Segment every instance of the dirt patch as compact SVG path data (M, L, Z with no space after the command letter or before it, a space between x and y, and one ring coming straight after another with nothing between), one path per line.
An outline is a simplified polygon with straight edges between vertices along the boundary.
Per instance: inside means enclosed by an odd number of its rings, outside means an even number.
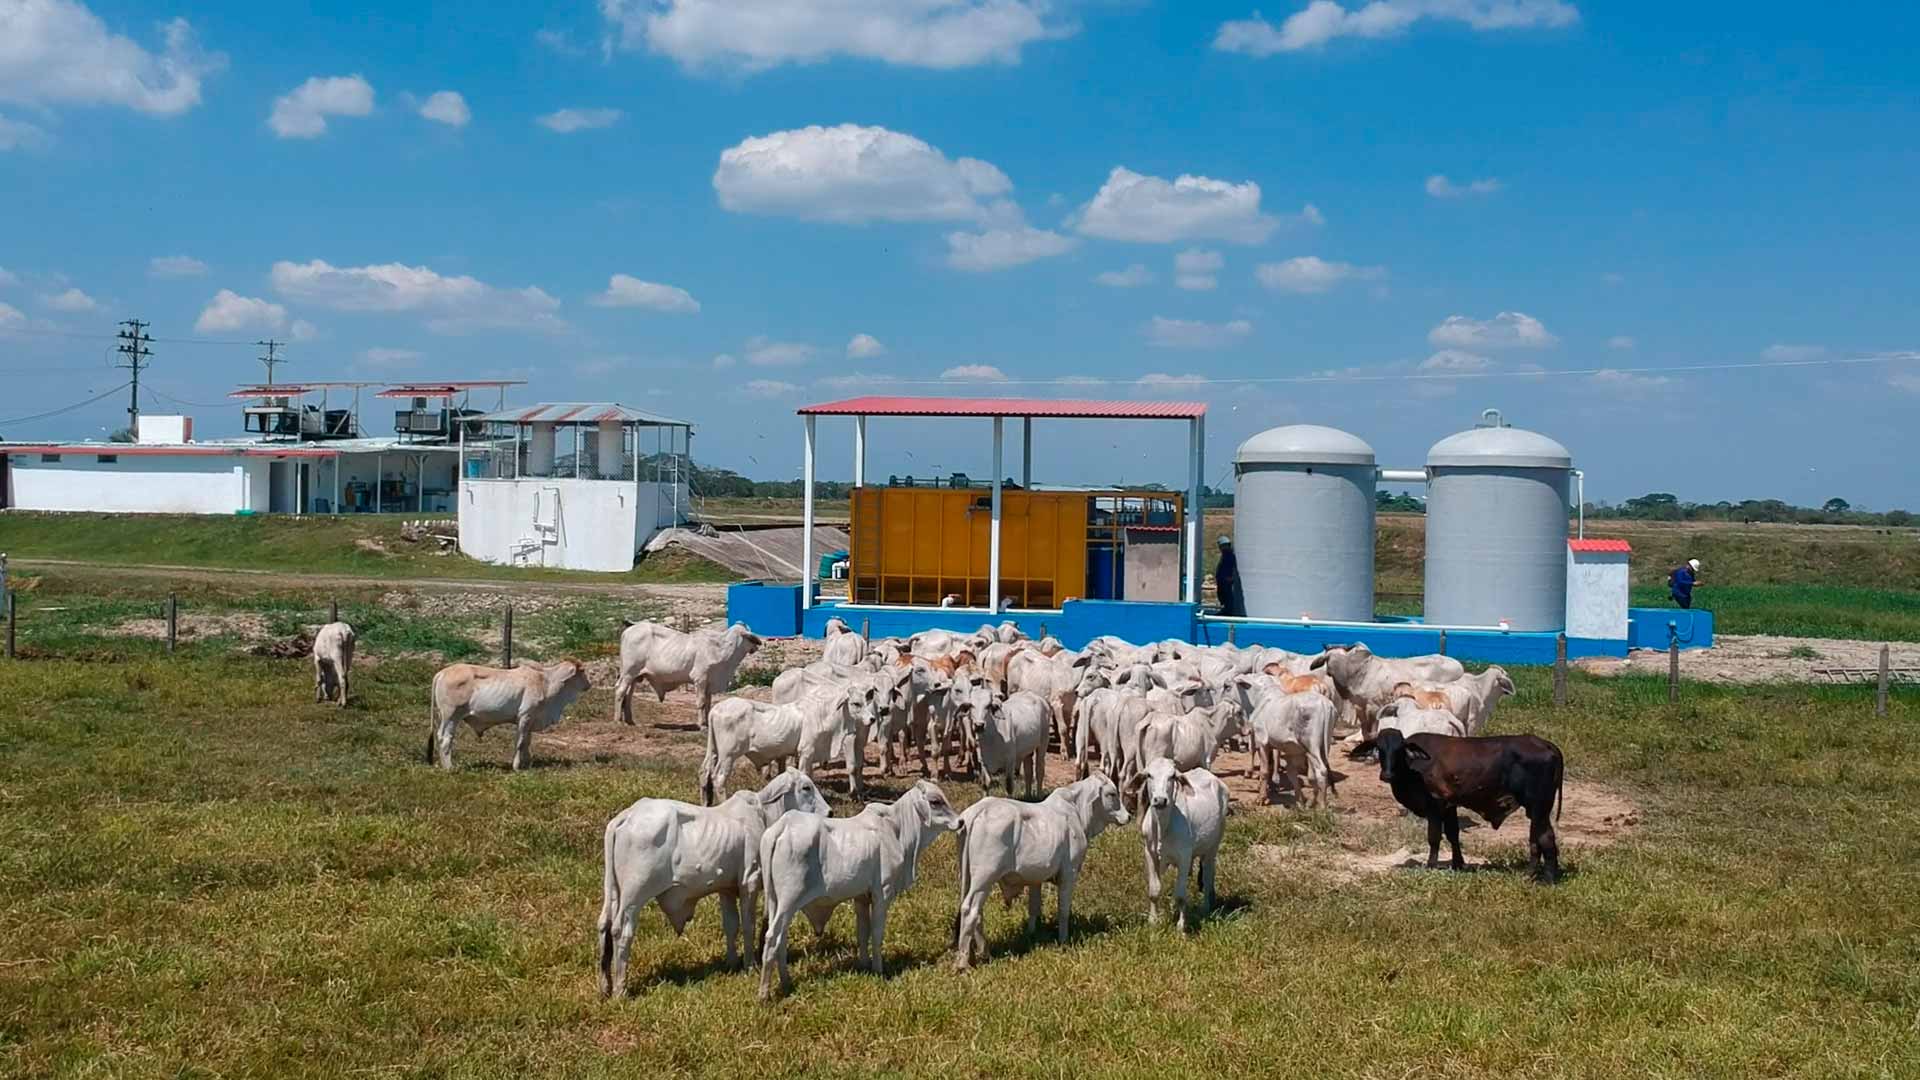
M257 643L246 648L247 653L254 656L278 659L306 659L312 657L312 636L302 631L284 639L279 639Z
M1691 680L1741 685L1786 682L1830 682L1816 673L1816 669L1831 668L1877 669L1882 642L1764 636L1716 635L1714 648L1680 652L1681 676ZM1664 651L1638 650L1624 659L1592 658L1578 661L1576 666L1594 675L1665 674L1670 659ZM1892 668L1920 668L1920 643L1894 643L1890 645Z
M250 641L269 637L266 616L256 613L231 613L218 615L182 614L177 617L176 639L185 642L221 636L235 636ZM167 637L167 624L164 618L131 619L118 625L112 632L118 635L163 640Z

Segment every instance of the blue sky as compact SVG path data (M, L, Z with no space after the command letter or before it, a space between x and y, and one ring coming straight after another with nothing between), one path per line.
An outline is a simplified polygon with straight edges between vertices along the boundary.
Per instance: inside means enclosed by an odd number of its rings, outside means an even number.
M1912 244L1920 216L1920 97L1908 6L1851 3L1844 19L1808 19L1803 5L1464 0L1220 3L1098 0L634 0L381 12L366 5L0 1L0 422L76 403L121 381L104 360L115 320L142 317L158 340L147 384L178 401L208 403L261 371L244 341L292 340L282 379L522 377L516 400L616 399L693 419L701 459L767 478L797 470L800 403L871 392L1194 398L1210 402L1209 481L1247 435L1280 422L1327 422L1364 436L1388 465L1407 465L1489 405L1570 445L1596 499L1667 489L1700 501L1762 497L1920 507L1910 448L1920 385ZM1037 471L1058 481L1182 480L1185 435L1173 426L1067 424L1038 430ZM987 472L984 423L875 423L872 470ZM123 418L119 395L50 419L0 424L6 439L96 436ZM191 412L204 435L233 433L238 413L148 397L146 408ZM823 473L846 473L848 424L823 423Z

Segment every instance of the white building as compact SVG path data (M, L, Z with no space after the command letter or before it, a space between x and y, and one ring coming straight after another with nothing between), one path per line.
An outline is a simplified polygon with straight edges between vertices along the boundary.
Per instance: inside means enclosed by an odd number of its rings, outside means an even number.
M639 550L659 531L686 521L689 513L691 424L611 402L593 403L547 403L504 410L468 420L487 427L484 442L464 441L458 503L460 548L466 555L492 563L615 572L631 570Z

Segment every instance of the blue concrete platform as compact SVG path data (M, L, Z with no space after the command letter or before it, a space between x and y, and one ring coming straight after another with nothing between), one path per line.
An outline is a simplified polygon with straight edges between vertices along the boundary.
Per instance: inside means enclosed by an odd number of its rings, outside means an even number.
M904 637L933 628L968 633L987 623L1013 622L1031 638L1052 635L1069 648L1081 648L1097 636L1112 635L1136 643L1176 639L1202 644L1260 645L1311 654L1329 646L1365 642L1378 656L1401 657L1442 652L1441 631L1411 619L1391 619L1364 625L1331 625L1211 617L1188 604L1111 601L1070 601L1058 612L1017 611L996 616L978 609L855 605L832 599L802 610L800 585L747 582L728 587L728 617L767 637L824 636L827 621L836 616L876 637ZM1568 657L1626 656L1630 648L1666 650L1671 636L1686 650L1712 647L1713 620L1711 611L1636 608L1630 610L1626 639L1568 638ZM1446 630L1444 653L1463 660L1516 665L1546 665L1555 661L1556 633Z

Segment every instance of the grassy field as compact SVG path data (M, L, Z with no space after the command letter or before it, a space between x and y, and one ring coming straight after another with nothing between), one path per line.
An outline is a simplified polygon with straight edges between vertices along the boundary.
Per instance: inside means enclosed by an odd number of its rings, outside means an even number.
M1220 878L1227 909L1186 938L1144 925L1137 838L1127 829L1101 836L1090 855L1068 948L1022 942L1017 915L989 906L995 960L966 978L947 970L954 843L939 841L891 921L886 980L851 972L851 916L843 909L824 944L797 933L796 995L771 1008L755 1004L750 976L719 972L718 912L709 903L680 940L651 909L640 918L633 1001L601 1003L592 980L603 822L636 796L691 794L690 732L670 752L634 753L635 741L569 747L562 736L609 705L597 688L556 735L535 738L536 769L505 773L509 739L461 737L462 768L449 776L418 764L429 661L386 658L361 670L353 708L313 706L304 662L247 657L209 642L169 661L153 653L0 663L0 836L0 1073L15 1076L338 1076L378 1072L439 1076L1274 1075L1286 1063L1335 1077L1920 1076L1920 921L1920 760L1909 746L1920 708L1903 696L1877 721L1862 690L1790 688L1743 692L1690 684L1675 708L1655 681L1575 679L1573 706L1552 710L1541 673L1526 670L1497 723L1550 736L1566 749L1574 779L1631 794L1644 822L1619 846L1569 853L1570 880L1550 891L1519 879L1511 846L1495 871L1461 875L1403 870L1345 880L1309 870L1335 845L1335 814L1272 810L1234 816ZM1414 825L1386 821L1378 849L1421 842ZM1468 830L1470 855L1520 836Z

